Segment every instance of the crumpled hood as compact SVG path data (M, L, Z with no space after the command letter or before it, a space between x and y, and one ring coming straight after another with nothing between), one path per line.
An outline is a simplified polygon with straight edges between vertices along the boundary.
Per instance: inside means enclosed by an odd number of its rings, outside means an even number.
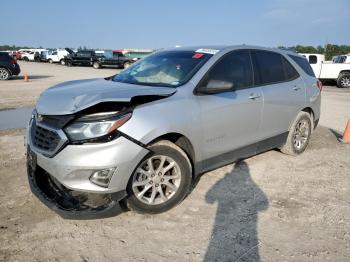
M37 102L36 109L39 114L48 115L60 115L71 114L82 110L102 102L111 102L115 101L122 102L129 102L133 97L140 96L156 95L167 96L174 94L177 90L174 88L163 87L143 86L123 83L107 80L103 79L93 79L79 80L64 82L49 88L41 94Z

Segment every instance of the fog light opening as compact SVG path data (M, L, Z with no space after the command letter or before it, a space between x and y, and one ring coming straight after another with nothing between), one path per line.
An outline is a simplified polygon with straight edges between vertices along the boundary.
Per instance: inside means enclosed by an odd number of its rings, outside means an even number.
M102 187L108 187L108 185L115 171L115 168L111 168L107 169L97 170L93 172L90 178L90 181L95 184Z

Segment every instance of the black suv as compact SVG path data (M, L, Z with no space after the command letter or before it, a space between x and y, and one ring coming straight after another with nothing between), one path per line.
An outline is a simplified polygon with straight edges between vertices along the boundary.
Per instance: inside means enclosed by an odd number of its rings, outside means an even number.
M65 63L67 66L80 65L89 65L90 65L90 67L97 58L94 50L82 50L75 53L69 55L65 57Z
M0 52L0 80L8 80L11 76L16 75L18 75L20 72L20 68L18 64L17 65L17 61L6 52Z
M134 59L130 57L125 56L122 52L106 52L102 54L96 54L96 56L92 63L93 67L96 69L98 69L105 66L111 67L126 68L130 66L137 59Z

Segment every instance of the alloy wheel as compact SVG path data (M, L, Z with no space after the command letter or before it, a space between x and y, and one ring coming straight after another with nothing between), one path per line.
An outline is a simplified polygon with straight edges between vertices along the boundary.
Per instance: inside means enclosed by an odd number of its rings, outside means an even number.
M350 77L343 77L340 82L342 84L340 85L346 88L350 88Z
M0 78L1 80L5 80L9 78L9 74L7 70L2 68L0 68Z
M301 119L297 124L294 131L293 138L293 144L296 150L297 149L299 151L303 149L306 145L310 134L310 126L309 122L305 119Z
M137 169L133 177L132 186L132 190L137 199L146 204L151 205L156 205L161 204L166 202L174 196L178 190L180 185L181 179L181 171L179 166L172 157L161 155L155 155L145 160L141 164Z

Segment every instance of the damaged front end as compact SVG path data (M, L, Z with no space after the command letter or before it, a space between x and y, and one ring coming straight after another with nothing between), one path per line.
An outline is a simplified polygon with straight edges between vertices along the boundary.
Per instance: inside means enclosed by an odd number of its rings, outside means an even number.
M57 213L63 218L70 219L90 219L111 217L117 215L123 211L118 202L126 196L126 191L122 191L114 193L102 194L81 192L68 189L52 176L39 166L33 167L28 164L27 169L29 182L31 190L38 199L48 207Z
M69 108L72 104L67 105L68 109L61 115L58 110L62 105L56 103L49 107L47 100L41 97L30 121L27 132L27 170L30 187L32 191L44 204L64 218L71 219L89 219L114 216L122 212L119 201L126 197L127 174L130 176L134 167L128 161L138 163L148 152L144 145L138 141L119 131L118 128L131 118L134 108L140 105L168 97L177 91L172 89L172 92L158 94L146 93L115 101L97 100L92 103L90 98L85 101L75 98L74 107ZM86 173L90 170L101 172L109 169L119 173L115 177L122 180L119 188L111 188L110 184L113 175L104 181L103 177L95 179L92 175L88 175L78 182L72 178L70 174L79 176L85 173L79 171L82 168ZM78 102L81 106L79 111ZM115 186L115 179L112 185Z

